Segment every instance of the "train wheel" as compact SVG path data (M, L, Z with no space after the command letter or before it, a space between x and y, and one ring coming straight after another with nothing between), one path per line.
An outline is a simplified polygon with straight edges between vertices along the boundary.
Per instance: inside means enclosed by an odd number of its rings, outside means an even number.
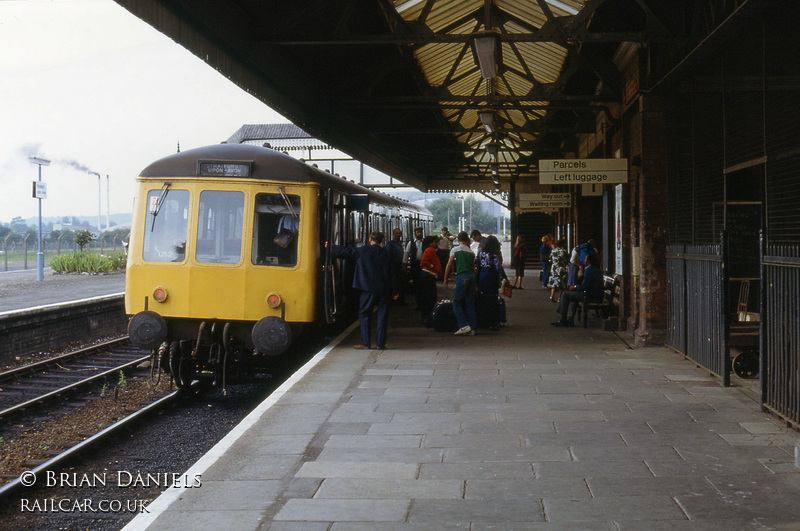
M194 374L194 363L187 347L189 342L183 341L175 341L170 344L169 355L169 370L175 382L176 386L180 389L187 387L191 384Z
M178 341L173 341L169 347L167 368L168 366L168 372L172 377L178 387L181 388L182 384L179 377L180 355L180 346Z
M759 373L759 365L758 350L748 349L735 356L732 362L732 367L736 375L742 378L753 378Z
M158 350L159 362L159 366L161 370L166 374L171 375L171 371L169 366L170 350L171 349L170 345L166 343L162 343Z
M195 361L191 354L192 350L190 341L182 340L180 343L180 349L181 355L180 360L179 373L184 387L188 387L192 382L196 373L195 368Z

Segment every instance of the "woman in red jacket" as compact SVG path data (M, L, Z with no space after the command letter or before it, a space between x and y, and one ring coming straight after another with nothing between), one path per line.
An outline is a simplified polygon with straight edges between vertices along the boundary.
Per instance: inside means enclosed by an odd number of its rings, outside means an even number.
M441 263L436 253L438 246L438 238L435 236L426 236L423 240L424 251L421 258L420 265L420 271L418 280L419 300L419 308L421 312L421 317L423 325L429 325L432 313L437 300L437 294L436 281L442 274L442 268Z

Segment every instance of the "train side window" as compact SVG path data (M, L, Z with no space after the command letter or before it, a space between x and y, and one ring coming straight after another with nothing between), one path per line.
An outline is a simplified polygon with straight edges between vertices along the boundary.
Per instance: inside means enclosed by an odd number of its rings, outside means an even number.
M188 215L190 195L187 190L174 190L165 185L165 188L149 191L147 195L147 206L148 210L145 223L143 246L143 260L151 262L184 262L188 227Z
M348 243L352 244L357 243L364 243L364 238L363 236L366 230L367 216L362 212L352 210L348 212L347 235Z
M198 212L198 221L196 247L196 260L201 263L216 263L235 264L240 261L242 250L242 236L244 213L244 193L231 191L202 191L200 197Z
M252 253L251 262L256 265L293 266L297 265L297 252L301 204L300 197L296 195L273 193L260 193L256 195L253 232Z

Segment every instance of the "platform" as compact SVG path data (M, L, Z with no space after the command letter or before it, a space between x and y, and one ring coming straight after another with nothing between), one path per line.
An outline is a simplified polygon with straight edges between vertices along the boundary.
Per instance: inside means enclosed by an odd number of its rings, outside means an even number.
M487 331L471 337L456 337L419 326L417 314L405 306L392 313L387 350L356 351L358 327L341 337L338 344L314 358L187 472L188 478L199 476L200 488L170 488L124 529L131 530L214 529L392 530L489 529L565 530L800 529L800 445L798 436L761 411L741 387L721 388L719 380L666 348L629 349L614 333L601 331L595 319L588 329L551 327L557 315L545 289L516 290L508 305L509 325L497 333Z
M64 274L53 274L51 269L46 268L43 280L37 282L35 269L0 272L0 312L19 310L101 296L124 293L125 289L125 276L124 272L96 275Z

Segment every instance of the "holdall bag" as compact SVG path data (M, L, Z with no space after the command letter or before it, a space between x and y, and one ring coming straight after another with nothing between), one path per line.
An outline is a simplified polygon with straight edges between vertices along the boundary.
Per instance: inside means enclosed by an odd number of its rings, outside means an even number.
M277 245L282 248L287 248L292 239L293 235L290 231L280 230L282 231L273 238L273 242Z
M434 330L438 332L455 332L458 328L454 313L452 302L448 300L443 300L436 304L431 315Z

